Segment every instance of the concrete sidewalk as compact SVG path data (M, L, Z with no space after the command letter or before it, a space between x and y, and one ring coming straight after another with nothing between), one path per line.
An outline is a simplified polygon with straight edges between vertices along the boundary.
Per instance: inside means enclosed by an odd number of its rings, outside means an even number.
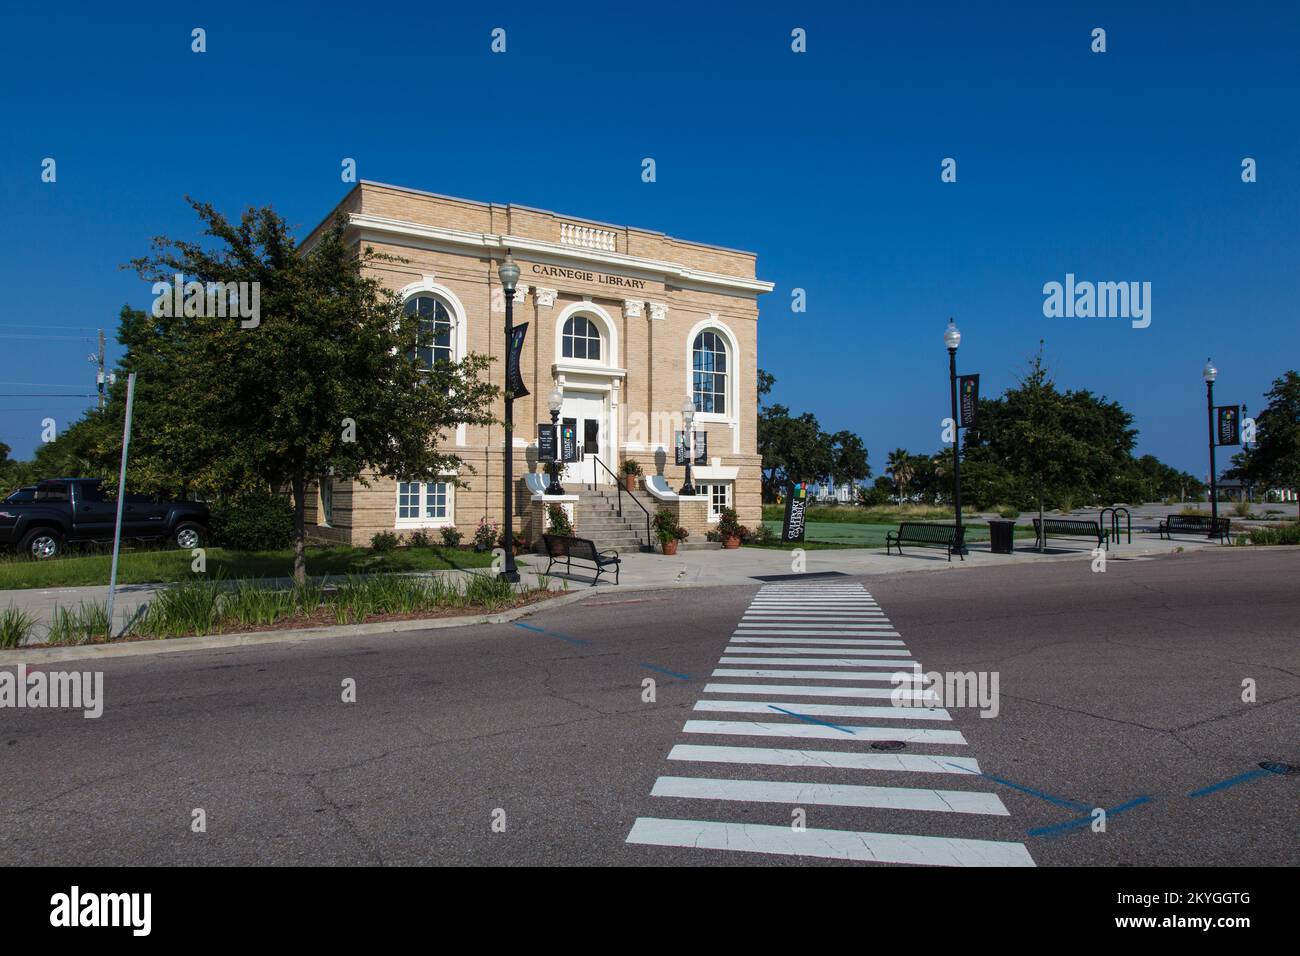
M1017 539L1017 551L1010 555L990 554L987 543L973 544L965 562L955 557L950 563L942 550L909 546L903 555L886 555L883 549L844 549L804 550L802 571L796 569L793 551L752 547L729 550L689 550L670 557L655 553L623 552L620 584L623 588L699 587L756 584L762 576L836 572L847 575L957 571L962 569L1060 561L1092 561L1091 548L1083 539L1050 540L1051 554L1034 553L1032 543ZM0 611L12 605L32 613L44 624L52 618L56 607L75 607L82 603L103 603L107 598L107 585L48 589L20 589L0 591ZM1165 541L1155 535L1135 534L1133 544L1112 544L1107 560L1142 558L1221 546L1196 539ZM165 585L133 584L118 587L114 617L118 628L124 627ZM599 585L591 589L592 573L576 567L572 576L553 569L550 584L554 589L566 581L570 589L608 590L616 587L611 574L602 575ZM546 568L546 557L526 554L518 559L522 580L529 584L541 584L539 576ZM425 574L462 577L475 571L438 571ZM266 582L289 586L289 578Z
M685 585L702 586L757 584L760 576L807 574L834 572L851 575L956 571L964 569L1059 561L1093 561L1089 543L1076 539L1049 540L1050 553L1039 554L1031 550L1032 543L1017 539L1017 550L1011 555L991 554L986 543L973 545L964 562L955 555L950 563L942 550L908 546L903 555L885 553L883 549L833 549L804 551L802 572L796 570L794 553L786 550L751 547L729 550L683 551L672 557L649 553L623 554L622 585L673 587ZM1111 544L1107 560L1143 558L1220 546L1196 539L1171 541L1134 533L1133 544ZM599 588L613 588L614 584L603 576ZM574 581L590 581L575 574Z

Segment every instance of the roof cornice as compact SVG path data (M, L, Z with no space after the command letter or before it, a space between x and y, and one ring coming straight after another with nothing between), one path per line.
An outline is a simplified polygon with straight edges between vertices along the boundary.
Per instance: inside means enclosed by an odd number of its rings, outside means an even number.
M749 293L756 295L772 291L774 283L710 272L665 261L611 252L579 248L560 243L528 237L473 232L352 212L348 217L348 225L368 237L395 237L435 245L448 246L490 254L504 254L507 249L550 259L600 266L614 272L638 272L659 277L677 284Z

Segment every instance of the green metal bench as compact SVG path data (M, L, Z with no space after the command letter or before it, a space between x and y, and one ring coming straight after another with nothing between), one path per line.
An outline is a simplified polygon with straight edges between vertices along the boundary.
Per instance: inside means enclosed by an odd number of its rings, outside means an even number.
M619 584L620 560L617 551L612 549L599 551L592 540L573 537L544 534L543 539L549 559L548 565L545 573L549 574L557 560L564 560L566 565L566 573L571 573L571 563L574 559L589 562L595 571L592 586L596 584L600 575L608 567L613 567L615 572L615 584Z
M1172 540L1173 533L1196 534L1225 541L1229 535L1230 518L1214 518L1204 515L1171 515L1158 525L1159 537Z
M1033 518L1033 524L1036 534L1036 547L1045 547L1047 536L1081 536L1095 538L1099 546L1109 547L1109 532L1103 528L1100 521L1080 519L1048 518L1043 519Z
M898 554L902 556L901 543L905 542L927 546L940 546L946 549L949 562L955 551L964 562L964 550L963 546L964 528L960 529L955 525L919 522L902 522L897 531L889 531L886 536L886 550L889 555L891 546L898 548Z

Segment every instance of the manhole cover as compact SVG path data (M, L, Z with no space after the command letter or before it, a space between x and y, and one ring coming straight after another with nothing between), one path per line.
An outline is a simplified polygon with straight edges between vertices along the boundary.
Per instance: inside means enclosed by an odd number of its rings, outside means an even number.
M1272 773L1290 775L1300 775L1300 766L1285 763L1264 761L1259 764L1260 767Z
M886 741L876 741L870 744L872 749L887 751L894 751L904 749L906 745L903 741L884 740Z

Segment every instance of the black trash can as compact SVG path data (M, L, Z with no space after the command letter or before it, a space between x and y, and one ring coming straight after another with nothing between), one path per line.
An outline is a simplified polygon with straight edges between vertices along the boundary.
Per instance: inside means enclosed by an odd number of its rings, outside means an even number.
M991 549L992 553L1001 554L1011 554L1014 549L1014 532L1015 522L1011 520L989 520Z

